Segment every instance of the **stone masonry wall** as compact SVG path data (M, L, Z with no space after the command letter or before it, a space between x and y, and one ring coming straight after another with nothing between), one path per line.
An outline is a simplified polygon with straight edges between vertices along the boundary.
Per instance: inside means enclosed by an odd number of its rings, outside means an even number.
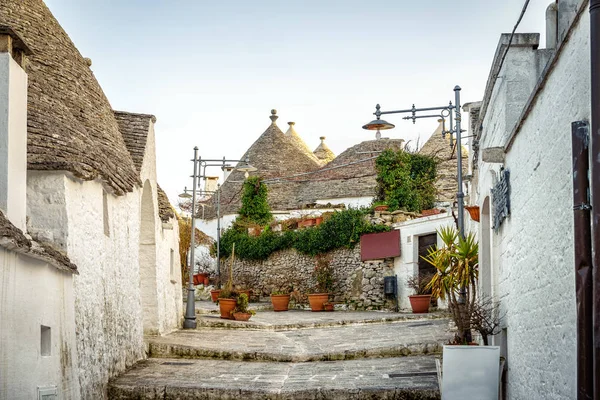
M393 275L393 259L377 260L362 262L360 258L360 245L352 249L337 249L327 254L334 271L334 278L336 285L335 301L345 303L349 309L369 310L378 309L391 309L394 304L384 298L384 276ZM289 249L272 254L266 261L258 261L236 260L233 267L234 285L253 289L255 296L268 297L272 291L290 283L300 295L301 302L307 301L305 295L310 292L315 282L311 276L316 264L316 258L302 254L293 249ZM222 271L225 278L228 274L228 268L224 267Z

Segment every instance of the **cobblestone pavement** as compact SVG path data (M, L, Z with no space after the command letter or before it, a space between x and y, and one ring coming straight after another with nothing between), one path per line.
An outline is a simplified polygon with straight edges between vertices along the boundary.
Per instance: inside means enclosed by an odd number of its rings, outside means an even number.
M198 315L197 322L199 327L269 329L278 330L301 329L324 327L330 327L342 325L362 324L392 322L396 321L430 319L435 319L447 317L447 313L441 312L423 314L401 313L374 311L346 311L324 312L309 312L301 310L291 310L284 312L260 311L247 322L223 319L217 314L205 315Z
M223 321L212 315L199 316L199 322L207 324L195 330L181 330L161 337L151 336L146 338L151 358L139 363L133 368L109 383L109 399L270 399L275 400L298 399L385 399L418 400L439 399L435 369L435 358L452 334L449 330L449 320L440 314L407 315L381 312L326 312L292 311L277 313L270 311L260 311L253 319L253 324ZM294 329L282 329L292 324Z
M140 363L126 374L111 382L108 397L113 400L134 398L153 399L195 398L200 399L355 399L395 398L400 399L439 399L434 357L430 356L408 357L327 362L287 363L244 362L213 360L152 359Z
M190 331L183 330L161 337L148 337L151 356L158 357L215 358L244 360L303 361L336 360L369 357L400 356L400 355L438 353L451 336L448 331L448 319L432 319L430 320L400 321L378 324L351 325L323 328L277 331L258 329L221 329L201 328Z

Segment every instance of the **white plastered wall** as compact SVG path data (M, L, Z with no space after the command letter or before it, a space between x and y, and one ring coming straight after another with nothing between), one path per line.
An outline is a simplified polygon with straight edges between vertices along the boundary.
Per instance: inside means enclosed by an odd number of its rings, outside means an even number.
M80 399L80 392L77 371L77 354L75 334L75 320L73 288L73 281L71 273L61 271L43 262L0 248L0 399L25 400L36 399L38 387L55 388L59 399ZM41 339L41 326L49 328L50 341L49 352L42 354Z
M4 211L7 218L17 227L24 231L26 227L26 206L25 195L26 191L27 145L27 73L17 64L9 53L0 53L0 209Z
M104 399L108 379L114 376L144 357L139 271L139 260L140 212L139 208L140 190L134 187L133 192L122 196L106 195L109 235L105 234L103 197L106 189L99 181L81 181L59 171L28 171L28 200L29 225L34 231L55 237L55 243L65 250L72 262L78 266L79 274L73 278L74 287L76 336L79 381L82 398Z
M145 324L144 331L149 334L162 334L167 333L181 326L183 313L182 290L181 274L179 264L179 233L176 218L165 224L159 219L157 192L156 155L154 125L151 121L146 144L144 159L140 172L140 176L146 191L146 184L150 185L152 196L152 215L142 215L142 219L152 217L154 228L154 254L152 258L154 263L154 271L150 272L147 267L142 269L144 280L152 279L153 283L147 282L142 286L151 291L147 297L154 296L153 302L155 306L156 317L152 319L152 325ZM143 211L144 203L142 194L141 205ZM172 260L176 264L172 266Z
M502 311L506 313L503 337L495 338L496 344L505 343L508 370L507 393L509 399L541 398L552 399L576 398L576 316L573 235L571 142L571 122L590 118L590 100L589 13L583 12L580 20L538 97L506 155L504 167L510 171L511 187L511 214L496 233L492 231L490 248L492 292L496 288ZM489 196L500 168L499 164L482 163L480 157L477 204L483 205L485 198ZM499 138L506 137L506 132L496 131L498 113L488 111L483 122L484 130L479 148L505 145ZM488 110L504 107L503 100L493 94Z
M419 256L418 252L419 240L419 236L435 233L439 228L450 225L454 225L454 221L451 215L444 213L426 217L420 218L400 223L394 224L394 229L400 229L401 252L401 256L394 259L394 271L397 276L398 282L398 292L399 308L402 310L410 310L411 306L408 296L415 293L407 287L406 283L408 278L418 274L418 268ZM438 308L448 308L445 302L438 300ZM438 235L438 246L442 245Z

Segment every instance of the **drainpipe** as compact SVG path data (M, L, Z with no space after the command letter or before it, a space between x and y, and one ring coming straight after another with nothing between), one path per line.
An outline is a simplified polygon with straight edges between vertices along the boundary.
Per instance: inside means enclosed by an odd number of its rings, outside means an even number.
M577 322L577 400L592 400L594 388L593 359L592 351L593 347L593 313L592 304L593 300L592 269L592 252L588 177L589 165L589 124L585 121L572 122L572 152L573 174L574 243L575 263Z
M590 0L590 37L591 59L591 129L590 152L592 156L591 161L591 188L593 263L593 335L594 345L593 349L594 369L594 399L600 399L600 158L596 155L600 154L600 0Z

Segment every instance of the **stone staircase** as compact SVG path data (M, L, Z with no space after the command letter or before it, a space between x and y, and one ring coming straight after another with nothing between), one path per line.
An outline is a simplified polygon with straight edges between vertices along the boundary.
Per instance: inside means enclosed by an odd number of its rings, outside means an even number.
M441 314L424 314L420 315L378 312L323 312L291 311L279 313L268 311L259 312L248 323L224 320L209 312L198 315L198 329L178 331L166 336L146 338L149 357L109 383L109 399L375 399L439 399L435 363L435 358L452 335L448 330L448 320Z

